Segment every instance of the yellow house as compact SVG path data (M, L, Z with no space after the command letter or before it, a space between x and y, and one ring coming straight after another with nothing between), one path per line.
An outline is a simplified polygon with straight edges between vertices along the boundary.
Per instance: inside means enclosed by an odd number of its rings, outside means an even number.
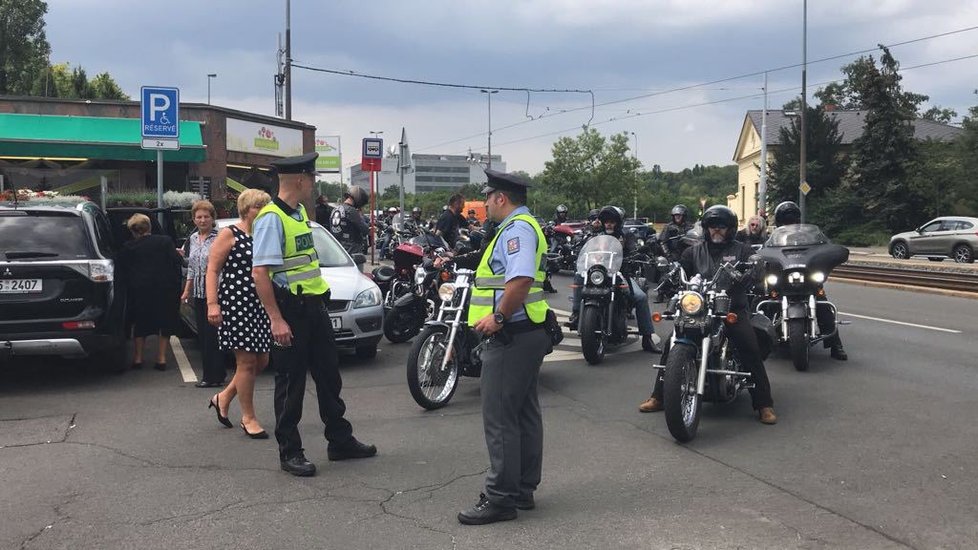
M741 226L745 225L748 218L759 213L758 196L760 177L762 110L749 110L746 114L738 139L733 159L738 166L738 179L737 188L734 193L727 196L727 204L737 215ZM847 150L862 133L864 127L866 111L854 110L835 110L829 105L825 105L826 112L836 122L843 149ZM960 128L934 121L918 118L914 123L914 138L920 140L951 141L963 132ZM769 110L767 112L767 162L769 168L773 159L773 153L780 145L780 128L789 128L796 115L789 111L790 115L781 110Z

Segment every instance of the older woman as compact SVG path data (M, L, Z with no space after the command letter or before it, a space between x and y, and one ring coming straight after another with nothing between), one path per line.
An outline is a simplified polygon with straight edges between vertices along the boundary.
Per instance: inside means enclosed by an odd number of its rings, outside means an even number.
M181 301L186 302L192 300L196 323L199 346L201 350L203 369L202 380L195 385L199 388L219 387L223 385L226 374L222 357L218 347L217 329L207 321L205 280L210 249L218 234L215 226L216 210L209 200L199 200L194 203L191 209L192 219L197 229L187 239L183 250L188 262L188 271Z
M182 259L168 236L151 234L150 218L143 214L135 214L127 220L127 226L134 239L124 244L119 256L119 271L127 289L129 320L133 327L134 343L132 368L137 369L142 367L145 338L150 335L156 335L158 339L156 370L165 370L168 339L177 326Z
M252 225L260 210L271 200L268 194L258 189L249 189L241 193L237 202L240 219L238 223L221 231L211 248L206 277L207 320L217 328L220 350L234 350L237 368L234 377L225 389L210 400L209 407L215 408L219 422L228 427L233 426L227 417L230 403L236 395L240 398L242 417L240 425L246 435L254 439L267 439L268 435L256 419L253 398L256 375L267 366L271 341L270 321L257 295L252 274Z

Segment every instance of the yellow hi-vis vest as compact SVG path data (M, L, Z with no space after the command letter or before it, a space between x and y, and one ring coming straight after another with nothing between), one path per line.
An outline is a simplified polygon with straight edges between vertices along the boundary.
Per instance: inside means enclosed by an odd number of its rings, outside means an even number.
M284 238L283 265L270 267L270 275L284 274L291 294L299 295L299 286L303 295L324 295L329 289L329 285L321 276L318 254L315 250L311 227L303 206L299 204L299 211L302 217L301 221L296 220L272 202L262 208L255 220L267 215L276 215L282 222Z
M544 297L543 286L545 275L545 261L544 257L547 248L546 239L537 221L529 214L520 214L512 217L506 225L499 227L494 237L485 250L476 270L474 284L471 294L468 313L468 322L471 326L484 317L493 313L496 293L502 292L505 287L505 274L497 274L492 270L490 262L496 243L503 231L519 219L530 224L536 232L538 241L536 251L537 269L529 292L522 305L530 321L539 324L544 322L548 309L548 305Z

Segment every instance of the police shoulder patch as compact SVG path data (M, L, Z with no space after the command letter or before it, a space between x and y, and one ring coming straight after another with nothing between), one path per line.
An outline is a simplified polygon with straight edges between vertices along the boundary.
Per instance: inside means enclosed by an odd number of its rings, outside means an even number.
M520 241L519 237L515 237L507 240L507 254L514 254L520 251Z

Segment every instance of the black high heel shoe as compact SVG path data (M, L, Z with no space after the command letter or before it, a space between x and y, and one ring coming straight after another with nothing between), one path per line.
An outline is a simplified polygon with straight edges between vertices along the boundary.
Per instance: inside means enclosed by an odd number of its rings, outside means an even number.
M218 421L223 425L228 428L232 428L233 426L228 417L221 415L219 405L219 394L215 394L213 398L209 402L208 408L213 408L215 409Z
M240 426L247 436L252 439L267 439L270 437L265 430L259 431L261 432L253 433L249 432L243 423L241 423Z

